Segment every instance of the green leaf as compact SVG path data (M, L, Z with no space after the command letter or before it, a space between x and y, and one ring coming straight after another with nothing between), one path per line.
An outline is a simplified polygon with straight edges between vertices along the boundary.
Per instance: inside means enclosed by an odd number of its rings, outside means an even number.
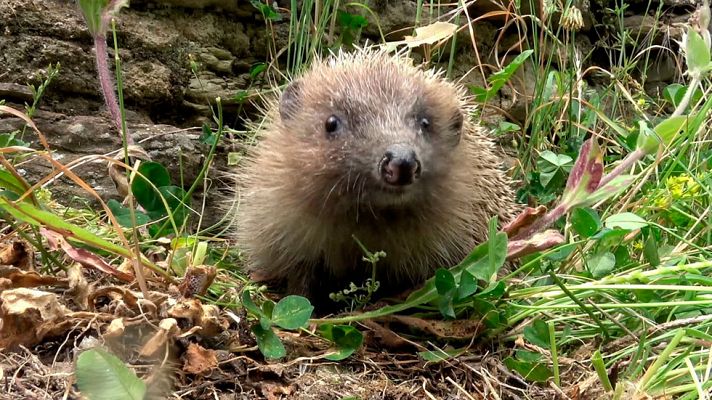
M490 239L486 242L476 246L468 256L460 263L456 266L449 269L454 275L456 281L461 280L461 275L465 270L477 278L483 276L483 280L489 281L494 274L504 263L507 251L507 235L503 232L498 232L494 235L490 235ZM361 317L365 319L388 315L398 312L403 311L416 306L430 303L438 299L438 295L433 277L427 280L421 288L412 292L405 301L398 304L382 307L376 310L362 313ZM496 233L496 217L490 223L494 222L494 229ZM493 271L490 273L490 269L494 265Z
M667 145L671 144L677 135L679 133L687 127L687 123L689 117L685 115L681 115L679 116L671 117L666 119L655 126L654 131L662 141L663 144Z
M651 131L643 121L639 121L640 127L640 132L637 139L636 147L648 154L652 154L656 152L660 146L660 144L669 145L681 131L685 129L688 121L688 116L682 115L668 118L661 122Z
M475 95L476 100L480 102L486 102L492 99L519 68L532 54L534 50L525 50L516 57L503 69L491 75L488 79L490 85L489 89L484 89L473 87L470 88L471 92Z
M8 171L0 168L0 187L1 187L13 192L17 195L22 195L25 191L25 187L21 181Z
M456 287L455 279L452 273L448 270L443 268L439 268L435 274L435 284L438 294L444 295L454 290Z
M273 315L273 311L275 307L275 303L271 300L269 299L265 299L262 304L262 311L265 316L270 319L271 319Z
M705 42L701 35L691 28L688 28L684 40L685 54L687 63L688 71L691 75L700 75L710 63L710 47Z
M511 357L507 357L504 361L504 363L508 368L517 372L526 380L536 382L545 382L553 376L553 372L542 363L536 363L517 360Z
M571 215L571 223L573 228L576 233L585 238L588 238L592 236L601 229L602 225L600 218L596 212L596 211L590 208L575 208Z
M563 154L556 154L548 150L541 152L541 159L547 162L553 166L561 168L562 167L568 167L570 168L573 164L573 160L570 156Z
M160 164L155 162L143 162L140 166L131 186L132 192L139 204L148 211L165 210L158 191L151 186L151 182L157 188L159 188L170 185L170 176L166 168Z
M80 8L83 14L89 30L93 37L99 34L104 34L100 32L101 28L101 17L103 9L107 6L109 0L78 0Z
M506 284L502 281L498 281L491 284L480 292L476 297L482 299L500 299L504 294L506 290ZM467 271L464 271L463 273L463 274Z
M263 17L267 20L276 21L282 21L282 16L273 8L269 4L261 3L260 0L250 0L251 4L262 13Z
M465 348L461 348L459 349L449 349L445 350L441 349L437 349L432 351L426 351L418 352L419 356L426 361L433 362L440 362L449 360L458 356L465 353L467 349Z
M253 80L267 69L267 64L263 62L261 62L254 65L250 68L249 74L251 78Z
M460 300L464 299L473 294L477 291L477 283L475 277L466 270L462 272L457 292L456 299Z
M242 292L241 298L243 307L249 312L254 315L260 317L264 315L262 311L254 302L251 297L251 294L249 290L246 290Z
M244 90L240 90L236 92L235 96L233 96L234 101L239 104L243 103L248 99L249 95L248 91Z
M498 232L497 220L496 216L489 220L489 234L487 244L487 253L488 267L486 271L487 275L482 279L488 282L493 278L499 269L504 265L507 254L507 235L503 232ZM478 276L470 270L467 270L475 276Z
M449 293L441 296L437 299L437 303L438 309L443 316L453 319L457 318L454 308L453 301L454 295L454 291Z
M594 256L587 261L588 268L593 277L597 279L607 276L614 269L616 261L614 254L610 252L603 252L605 253L598 254Z
M363 337L362 333L352 326L346 325L337 325L326 324L318 326L321 336L335 343L336 347L336 352L325 356L326 359L334 361L339 361L348 357L361 347L363 341Z
M294 295L290 295L281 299L275 306L272 315L272 322L276 325L284 329L297 329L305 325L309 319L314 309L309 300L303 297Z
M362 29L368 25L368 22L366 18L362 16L357 14L353 14L346 12L342 10L337 10L337 20L340 27L355 30Z
M122 226L131 228L133 227L130 209L124 206L120 203L114 199L110 199L107 203L107 205L116 218L118 223ZM134 211L136 222L136 226L140 226L148 223L152 220L149 216L142 212L136 210Z
M632 230L639 229L648 225L647 221L633 213L629 212L626 212L612 215L605 219L604 224L605 227L612 228L618 227L623 229Z
M647 238L644 245L643 252L645 259L649 262L652 267L657 267L660 263L660 258L658 252L658 246L657 242L651 233Z
M184 222L188 215L188 209L186 204L182 202L186 195L186 191L180 187L174 186L164 186L159 188L159 193L165 200L168 206L168 211L161 201L161 208L155 210L157 211L162 210L166 215L169 211L178 226L179 226Z
M550 343L550 339L549 330L547 325L544 321L537 319L529 326L525 327L523 331L524 337L527 341L537 346L544 348L549 348Z
M286 354L286 350L279 338L272 329L265 329L259 324L252 326L252 331L256 338L257 344L260 351L266 358L273 359L278 359L284 357Z
M612 391L613 387L608 376L603 359L601 353L598 348L591 357L591 362L593 366L604 389L608 392Z
M510 132L517 132L521 130L521 127L517 124L506 121L500 121L497 127L496 126L496 131L498 134L502 134Z
M77 359L76 368L76 381L81 394L90 400L143 400L146 392L146 384L133 373L119 358L108 352L98 348L83 351Z
M682 85L678 83L673 83L664 88L663 93L664 98L671 103L674 107L678 107L685 95L687 90L689 90L689 87ZM696 104L704 95L701 89L698 87L692 95L691 98L690 104Z
M199 138L199 142L208 145L213 146L219 140L217 132L213 132L213 131L207 123L202 124L202 130L201 135Z
M604 186L599 188L594 192L580 201L578 206L589 206L608 199L617 195L630 186L631 183L635 180L635 176L629 175L619 175L614 178Z
M25 147L29 147L28 143L16 138L14 133L6 134L0 134L0 148L11 147L16 146Z

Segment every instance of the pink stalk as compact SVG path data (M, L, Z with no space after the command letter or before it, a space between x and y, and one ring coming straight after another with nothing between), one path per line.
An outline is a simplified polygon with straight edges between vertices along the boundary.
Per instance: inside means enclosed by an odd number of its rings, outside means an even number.
M120 110L117 98L114 89L114 84L108 64L108 60L106 38L104 35L98 35L94 37L95 52L98 78L105 101L114 123L119 133L122 133L122 123ZM132 136L127 134L125 135L128 145L133 144Z
M643 150L639 148L634 151L624 158L622 162L617 165L611 172L603 177L600 182L599 187L603 187L616 177L628 171L636 162L641 160L646 154Z

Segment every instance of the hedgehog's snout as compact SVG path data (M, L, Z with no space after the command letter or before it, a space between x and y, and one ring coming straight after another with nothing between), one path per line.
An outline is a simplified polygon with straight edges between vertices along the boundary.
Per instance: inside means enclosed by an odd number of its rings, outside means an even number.
M387 184L395 186L403 186L411 184L419 177L421 170L421 164L414 149L409 144L392 144L388 147L379 163L379 169L381 177Z

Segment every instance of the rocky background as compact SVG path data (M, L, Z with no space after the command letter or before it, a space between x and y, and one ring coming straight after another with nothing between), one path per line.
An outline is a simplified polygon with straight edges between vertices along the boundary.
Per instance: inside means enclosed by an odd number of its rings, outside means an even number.
M280 0L278 10L284 17L269 30L259 10L247 0L132 0L130 7L120 10L117 26L129 128L153 158L167 166L175 177L181 164L187 183L200 167L205 149L197 140L202 122L212 120L209 105L218 95L224 101L227 124L238 129L243 127L241 117L255 117L255 108L249 102L241 105L238 94L255 83L249 72L256 63L269 62L269 45L282 50L288 43L289 17L288 1ZM88 155L107 154L122 147L104 105L96 76L92 39L74 0L0 0L0 99L19 110L33 100L27 83L40 84L50 63L61 63L60 73L48 88L33 119L47 137L56 158L66 162ZM684 22L695 8L693 0L654 0L651 5L647 1L631 0L622 22L632 37L646 37L650 43L669 45L681 36L680 22ZM476 59L492 64L519 41L519 30L503 17L482 19L472 26L479 47L477 54L473 51L468 30L463 30L457 53L454 74L470 82L482 82ZM584 64L605 63L616 50L610 48L621 25L607 9L608 1L575 1L583 17L574 41L584 56ZM411 33L416 11L416 1L373 0L368 2L388 40L397 40ZM514 81L517 96L507 87L495 103L509 119L520 123L526 118L527 94L533 90L534 69L529 67ZM654 96L661 87L677 79L674 54L662 51L652 56L652 67L645 71L630 71L636 79L645 78L645 87ZM116 196L116 191L106 172L106 162L96 161L83 164L75 170L104 197ZM52 186L55 197L66 200L87 194L62 178ZM49 172L49 166L33 160L22 166L32 182ZM480 0L468 9L472 19L503 7L495 3ZM22 128L24 122L8 115L0 115L0 133ZM369 22L360 38L378 41L380 36L372 14L363 13ZM222 148L217 160L217 168L226 168L226 148ZM30 131L24 138L41 148ZM659 9L664 17L659 21L651 15ZM113 62L113 41L109 39L110 58ZM191 70L191 62L199 66L195 75Z

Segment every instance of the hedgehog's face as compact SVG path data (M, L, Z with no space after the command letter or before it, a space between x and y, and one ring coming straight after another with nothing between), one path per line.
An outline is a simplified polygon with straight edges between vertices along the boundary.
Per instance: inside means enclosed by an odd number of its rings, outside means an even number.
M384 207L415 202L424 196L437 194L432 192L438 185L429 182L442 182L451 168L459 145L463 127L463 116L457 91L452 86L432 78L415 69L408 69L384 58L381 63L321 65L287 87L280 100L280 118L284 128L302 142L301 148L310 150L303 156L313 158L316 148L322 157L315 179L328 180L318 185L327 191L320 196L327 200L358 204L370 207Z

